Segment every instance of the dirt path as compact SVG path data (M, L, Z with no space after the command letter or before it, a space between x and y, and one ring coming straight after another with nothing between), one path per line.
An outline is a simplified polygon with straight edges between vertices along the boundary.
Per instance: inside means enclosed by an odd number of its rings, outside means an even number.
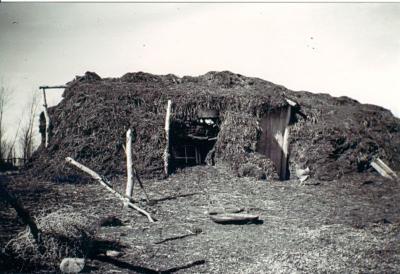
M106 262L95 260L89 263L92 273L145 273L152 270L185 273L259 273L316 272L400 272L400 187L398 183L386 181L378 177L355 177L346 181L324 183L302 186L295 181L281 182L268 182L232 176L223 168L195 167L174 175L164 181L146 182L148 193L157 203L151 206L141 202L142 206L153 213L159 222L149 224L146 218L130 210L121 211L121 203L96 184L82 185L66 185L36 184L37 190L42 191L38 197L25 193L24 200L34 211L38 211L38 202L41 209L50 211L67 204L78 210L83 210L102 215L114 214L124 222L124 226L102 228L101 237L115 240L126 246L123 257ZM245 207L248 212L260 215L263 224L233 225L222 225L212 222L204 212L211 208L234 207ZM173 240L192 233L196 234ZM35 198L35 204L28 201ZM17 190L17 183L12 187Z

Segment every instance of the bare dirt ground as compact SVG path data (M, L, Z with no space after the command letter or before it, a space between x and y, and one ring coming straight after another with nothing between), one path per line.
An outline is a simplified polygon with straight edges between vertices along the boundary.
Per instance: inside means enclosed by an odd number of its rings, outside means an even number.
M34 215L59 209L68 206L73 210L93 213L103 216L114 215L122 220L123 226L101 228L100 237L116 241L122 246L123 256L118 258L103 258L89 261L85 271L95 273L155 273L159 272L196 273L314 273L336 272L367 273L400 273L400 183L386 180L373 175L358 175L332 182L309 181L307 186L296 181L274 182L258 181L252 178L239 178L232 175L223 167L200 166L185 169L161 181L146 181L145 185L153 204L147 205L139 188L135 185L135 198L140 200L140 205L153 214L158 222L151 224L145 217L130 209L123 209L121 202L99 184L56 184L48 182L30 182L22 176L13 176L8 183L9 188ZM205 212L211 208L244 207L247 212L260 215L261 222L256 224L234 225L223 225L214 223ZM2 246L23 227L17 221L15 213L4 204L0 204L0 242ZM124 178L112 181L116 189L122 191ZM7 270L6 263L0 260L0 270Z

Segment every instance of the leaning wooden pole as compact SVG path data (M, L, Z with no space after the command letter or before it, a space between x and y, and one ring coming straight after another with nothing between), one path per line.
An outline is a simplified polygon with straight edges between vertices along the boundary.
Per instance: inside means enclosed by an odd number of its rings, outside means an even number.
M170 156L169 152L170 148L170 122L171 108L171 104L172 104L171 100L168 100L167 107L165 123L166 141L166 145L164 153L164 172L167 177L169 174L169 160Z
M131 129L129 129L126 134L126 148L127 168L127 181L125 195L132 198L134 182L133 180L133 176L132 151L132 133Z
M130 202L128 198L114 190L105 182L101 176L89 168L81 164L73 159L67 156L66 160L69 164L73 165L83 171L89 174L92 178L96 180L108 190L114 194L121 200L126 204L139 212L147 217L150 222L154 222L154 220L148 212L144 210Z
M28 210L26 210L16 197L11 194L1 183L0 186L0 196L1 200L5 201L13 207L24 224L28 226L31 233L36 243L39 244L40 242L40 231L36 223L31 216Z

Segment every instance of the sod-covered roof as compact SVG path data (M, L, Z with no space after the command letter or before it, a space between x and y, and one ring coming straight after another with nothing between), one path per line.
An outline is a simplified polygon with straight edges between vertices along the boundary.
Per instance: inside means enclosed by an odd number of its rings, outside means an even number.
M126 131L131 127L134 133L133 153L135 166L143 176L149 178L162 177L163 167L163 151L166 145L164 127L167 100L172 100L173 104L172 111L173 119L195 119L201 110L212 109L218 112L222 121L220 134L216 146L216 162L230 165L233 171L240 175L254 175L261 178L275 178L272 174L273 167L270 160L255 152L255 144L259 135L258 120L270 111L289 106L286 97L299 103L300 111L296 115L297 123L291 126L290 145L290 168L309 166L313 176L323 179L332 179L347 173L369 170L369 161L376 156L380 156L396 169L400 163L400 121L387 110L376 106L364 105L345 97L335 98L325 94L314 94L306 92L295 92L261 79L247 77L225 71L223 72L210 72L197 77L186 76L181 78L170 74L161 76L140 72L126 74L120 78L101 78L94 73L88 72L68 83L61 102L48 110L52 124L52 134L48 148L41 145L28 166L28 170L34 175L53 180L61 180L78 178L82 175L64 162L65 157L71 157L105 176L111 176L125 173L124 141ZM42 115L40 132L44 133L44 123ZM244 166L250 172L243 172Z

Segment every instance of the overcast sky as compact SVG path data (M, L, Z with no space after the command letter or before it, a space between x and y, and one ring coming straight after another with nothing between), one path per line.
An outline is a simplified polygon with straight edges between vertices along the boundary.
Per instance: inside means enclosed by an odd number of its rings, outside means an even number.
M12 90L12 107L8 112L8 125L12 126L21 114L29 93L37 89L39 85L55 85L64 84L87 71L94 71L103 77L119 77L128 72L143 71L156 74L199 75L212 70L228 70L248 76L260 77L294 90L328 93L335 96L347 95L361 102L380 105L391 110L396 116L400 116L400 4L352 4L348 3L322 4L311 3L217 4L201 3L197 4L147 3L0 3L0 81ZM61 91L48 91L52 93L49 104L56 104L60 98Z

